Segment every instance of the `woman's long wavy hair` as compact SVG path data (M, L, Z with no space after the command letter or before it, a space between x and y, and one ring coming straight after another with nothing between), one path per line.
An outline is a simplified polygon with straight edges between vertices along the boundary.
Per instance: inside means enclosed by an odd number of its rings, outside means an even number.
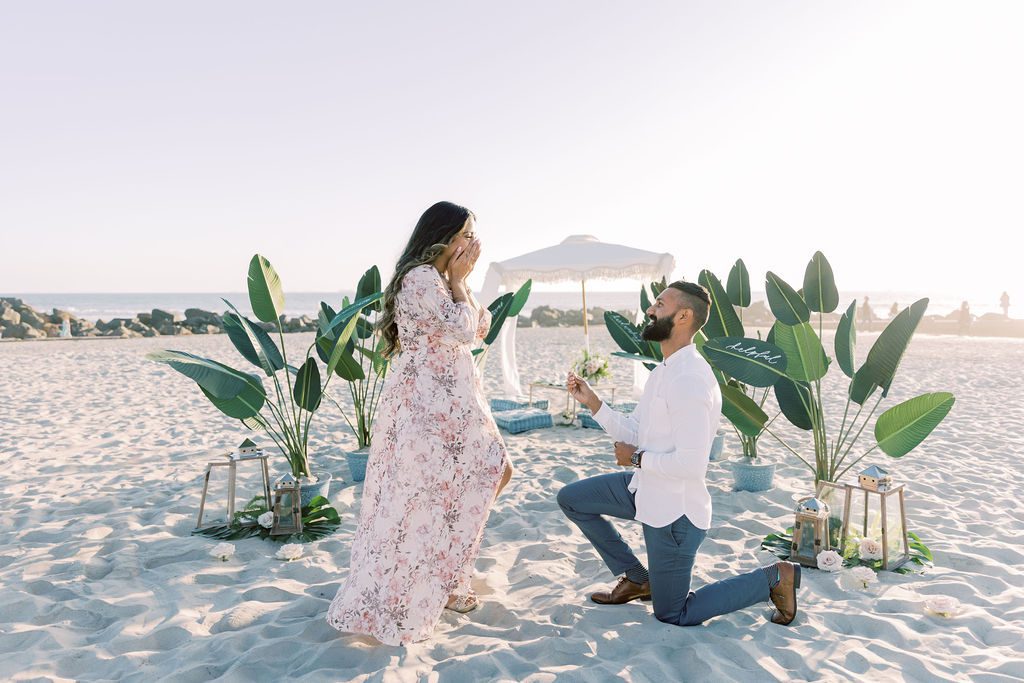
M466 208L447 201L441 201L428 208L421 216L403 252L396 265L394 274L383 294L383 312L378 324L384 343L383 353L385 357L391 357L400 351L396 313L397 294L401 291L403 279L407 273L417 266L433 263L444 251L464 226L467 220L475 215Z

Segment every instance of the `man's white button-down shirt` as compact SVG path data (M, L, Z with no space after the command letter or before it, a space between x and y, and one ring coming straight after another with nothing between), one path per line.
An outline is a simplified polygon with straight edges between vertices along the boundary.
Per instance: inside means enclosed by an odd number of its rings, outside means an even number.
M692 343L672 354L652 371L637 407L630 416L603 405L593 417L615 440L633 444L644 451L641 468L636 469L628 487L635 494L636 520L653 527L663 527L686 515L691 523L702 529L710 528L712 510L711 500L705 481L710 451L718 426L722 400L718 383L710 367Z

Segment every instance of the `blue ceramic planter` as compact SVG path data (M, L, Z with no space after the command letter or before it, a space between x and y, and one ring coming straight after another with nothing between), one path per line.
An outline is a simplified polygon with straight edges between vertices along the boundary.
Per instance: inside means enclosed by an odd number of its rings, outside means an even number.
M732 462L732 467L734 482L734 491L763 491L772 489L775 469L775 463L763 464L749 464L746 459Z
M302 507L308 506L312 499L318 496L328 497L332 475L325 472L317 472L318 482L311 484L305 484L301 486L300 493L300 503Z
M370 450L369 447L355 451L346 452L346 458L353 482L362 482L365 478L365 472Z

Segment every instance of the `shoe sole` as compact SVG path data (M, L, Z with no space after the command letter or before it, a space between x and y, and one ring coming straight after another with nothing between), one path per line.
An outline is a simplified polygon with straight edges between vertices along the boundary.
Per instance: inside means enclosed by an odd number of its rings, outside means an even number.
M605 605L616 605L627 604L630 602L636 601L638 600L642 602L652 602L652 596L642 597L637 597L627 601L623 602L603 602L596 600L591 596L590 599L594 604Z

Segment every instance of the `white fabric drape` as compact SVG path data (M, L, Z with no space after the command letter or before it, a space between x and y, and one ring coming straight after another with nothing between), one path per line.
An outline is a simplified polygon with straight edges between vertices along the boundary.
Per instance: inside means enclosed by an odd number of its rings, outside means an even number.
M553 246L535 251L500 262L492 262L488 268L480 298L482 302L489 303L503 291L514 291L528 279L538 283L577 282L606 279L636 279L642 282L670 278L675 266L675 259L670 253L658 253L621 245L605 243L590 235L574 235ZM509 320L503 328L496 343L501 363L504 394L509 397L521 397L523 393L516 362L515 347L515 332L518 320ZM633 389L640 393L649 373L641 364L635 363Z

